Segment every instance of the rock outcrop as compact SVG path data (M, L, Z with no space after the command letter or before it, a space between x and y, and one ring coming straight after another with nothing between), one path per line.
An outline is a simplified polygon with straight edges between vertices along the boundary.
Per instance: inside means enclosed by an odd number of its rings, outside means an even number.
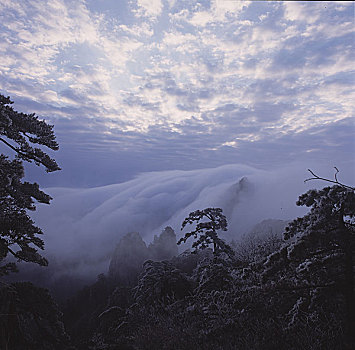
M178 254L178 249L176 241L176 235L173 229L169 226L167 226L158 237L156 234L152 243L148 247L150 258L155 261L169 260L170 259Z
M150 259L154 261L160 261L170 259L178 254L178 250L176 242L176 235L174 231L171 227L166 227L159 236L154 235L154 240L148 247L138 232L133 232L129 233L121 238L116 248L110 263L109 272L109 277L117 284L128 286L132 286L136 284L138 280L138 276L141 272L143 268L143 264L146 260Z
M113 279L117 283L124 285L136 285L138 276L142 269L143 262L149 258L149 252L145 243L138 232L131 232L122 237L117 246L110 263L109 270L109 277Z

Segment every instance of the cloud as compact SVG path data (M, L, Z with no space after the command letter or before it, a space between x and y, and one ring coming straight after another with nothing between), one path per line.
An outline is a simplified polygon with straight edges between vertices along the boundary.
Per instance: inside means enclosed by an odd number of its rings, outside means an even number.
M119 167L106 159L121 161L130 166L120 171L120 179L126 179L137 171L178 168L183 169L243 161L251 165L267 167L271 158L272 164L303 156L304 161L317 156L346 160L341 145L329 150L322 137L311 137L316 129L324 130L328 138L334 128L340 144L348 144L348 133L344 125L353 114L354 93L352 87L353 3L244 2L224 0L208 1L100 1L76 1L58 0L41 3L31 0L21 1L1 1L0 8L0 54L0 90L14 99L16 108L25 112L36 112L54 125L61 147L59 158L69 167L60 176L54 175L50 179L65 179L65 184L87 186L90 178L91 184L105 184L115 181L113 174ZM89 153L108 169L101 170L102 178L91 176L92 166L81 161ZM70 168L79 171L76 162L90 172L70 181Z
M224 237L229 240L237 237L256 223L267 218L291 219L305 210L296 207L295 202L298 195L311 186L303 184L306 171L295 164L286 168L264 171L241 165L231 165L215 168L190 171L174 171L146 173L130 181L108 186L85 189L52 188L47 190L54 199L50 206L41 205L35 215L35 222L45 230L46 255L55 261L58 274L65 273L95 276L95 273L105 272L111 255L120 238L128 232L139 231L147 243L167 225L172 226L180 237L180 227L183 220L191 211L208 207L222 207L228 218L229 230ZM238 183L246 175L248 186L244 187Z
M304 4L296 2L286 2L284 6L285 6L285 17L287 20L294 21L304 21L308 23L313 23L317 21L319 17L319 14L317 10L322 6L323 8L323 5L319 5L317 4L316 6L308 7L304 6Z
M138 9L137 12L137 16L150 17L155 19L161 14L163 6L161 0L137 0Z
M242 106L253 111L263 104L268 110L279 104L300 105L299 101L289 101L292 97L290 93L280 102L280 91L295 91L295 81L304 91L308 88L314 90L316 84L329 74L349 71L351 66L350 51L346 49L351 43L351 20L348 15L348 8L344 5L333 7L338 14L348 20L342 23L319 5L287 4L238 2L223 0L208 2L164 4L160 1L153 2L139 1L118 9L124 12L130 10L148 18L138 20L128 16L132 22L122 23L106 11L100 13L99 4L90 13L91 4L59 0L40 7L35 2L27 0L21 8L16 2L4 2L3 7L3 28L11 32L10 40L4 41L3 50L6 60L0 73L4 79L3 89L23 98L34 99L40 103L43 99L55 109L57 104L80 112L83 105L91 107L95 117L100 117L103 123L108 123L107 119L115 120L127 130L147 131L150 126L165 124L170 120L181 121L191 118L192 113L203 121L202 115L217 110L225 104L241 101ZM305 29L303 12L310 7L315 19ZM168 11L170 15L170 24L157 22L157 18ZM32 91L25 92L17 87L23 84L32 85ZM323 18L331 19L331 27L325 35L326 27ZM311 102L324 104L325 93ZM257 83L259 88L258 94L254 96L252 88ZM193 23L196 16L207 23ZM311 114L312 110L303 108L302 113ZM313 73L315 68L322 70L318 75ZM260 85L259 81L269 81L268 85ZM155 88L145 88L149 82ZM310 97L305 95L300 104ZM283 125L289 122L283 116ZM298 121L293 117L292 124Z

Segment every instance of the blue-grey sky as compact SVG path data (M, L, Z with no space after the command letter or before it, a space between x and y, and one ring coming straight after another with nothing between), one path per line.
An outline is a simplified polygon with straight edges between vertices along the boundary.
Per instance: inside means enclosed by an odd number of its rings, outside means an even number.
M89 187L125 181L141 172L178 169L183 170L214 167L226 164L237 163L264 169L274 168L297 162L306 169L320 163L330 168L335 165L354 176L355 129L353 116L354 100L354 2L275 2L220 0L11 0L0 0L0 92L11 96L18 111L33 112L53 124L61 149L54 155L64 170L53 174L45 174L43 170L27 166L28 176L47 186Z

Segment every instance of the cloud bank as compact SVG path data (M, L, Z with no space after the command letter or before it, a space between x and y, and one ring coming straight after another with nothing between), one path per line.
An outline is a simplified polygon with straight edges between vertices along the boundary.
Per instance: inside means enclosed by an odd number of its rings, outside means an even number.
M270 218L288 220L304 213L305 209L296 207L295 202L299 195L311 187L320 186L316 183L304 184L303 180L307 175L299 164L268 172L241 165L229 165L216 168L188 171L171 171L147 173L127 182L107 186L88 189L74 189L56 188L46 189L55 198L50 206L40 205L35 215L35 221L45 231L45 255L56 264L57 274L66 273L85 276L89 275L94 276L99 273L107 271L109 260L119 239L128 232L139 232L148 244L155 234L159 234L168 225L174 229L179 237L183 234L180 230L182 221L192 211L209 207L221 207L228 218L229 230L222 236L228 240L237 239L243 233L262 220ZM186 249L188 245L181 248Z

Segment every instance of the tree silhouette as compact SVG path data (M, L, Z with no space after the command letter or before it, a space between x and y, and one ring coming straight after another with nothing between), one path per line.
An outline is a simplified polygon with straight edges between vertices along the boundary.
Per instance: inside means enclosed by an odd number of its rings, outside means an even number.
M218 255L224 252L230 257L234 256L234 252L232 248L220 238L218 237L217 230L227 231L227 222L226 218L223 214L221 208L207 208L203 210L198 210L190 213L188 217L183 221L181 230L183 230L187 224L192 224L197 223L195 229L189 232L185 233L185 236L179 240L177 244L185 243L192 236L196 239L191 246L196 249L195 250L208 248L213 243L213 254ZM206 218L210 221L200 221Z
M52 125L48 125L45 121L41 121L33 114L20 113L11 108L12 100L0 94L0 141L15 152L15 158L11 160L3 154L0 155L0 276L17 270L15 263L9 262L1 265L9 253L19 261L33 262L42 265L47 265L48 261L38 253L37 248L44 249L44 242L37 236L43 233L40 228L36 227L26 211L35 211L35 201L48 204L52 198L40 190L38 183L30 183L22 180L24 173L23 161L32 162L44 166L47 172L52 172L60 169L56 161L36 145L41 145L53 150L58 150L58 145L56 141Z

